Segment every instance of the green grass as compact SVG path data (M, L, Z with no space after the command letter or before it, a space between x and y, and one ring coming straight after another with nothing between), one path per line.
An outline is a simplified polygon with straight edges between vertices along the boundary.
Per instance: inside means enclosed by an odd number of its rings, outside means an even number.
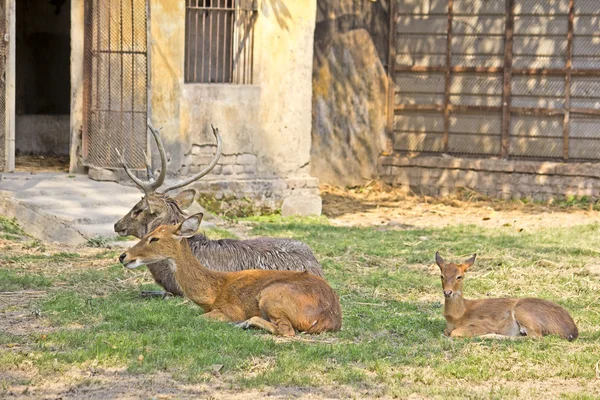
M536 397L536 388L527 387L528 382L573 382L580 387L564 398L595 398L586 383L596 379L595 365L600 359L600 313L598 308L600 279L586 267L597 262L600 226L596 224L561 229L517 232L510 227L487 229L470 225L436 229L379 230L374 228L342 228L329 225L325 218L286 218L272 216L246 218L252 225L252 234L295 238L309 243L324 266L329 281L340 296L344 315L342 332L307 337L313 341L274 341L270 335L259 331L243 331L228 324L203 321L199 308L180 299L141 299L135 279L145 272L125 270L116 263L99 269L89 268L39 276L20 270L0 269L0 291L43 287L51 290L35 305L54 328L44 339L37 335L15 337L0 332L0 343L15 342L29 345L36 356L33 360L41 375L58 374L93 361L104 367L123 366L136 375L164 371L185 382L205 382L213 380L212 366L223 365L221 373L235 387L293 386L311 387L347 385L371 393L404 398L414 392L433 397L454 398L493 398ZM500 341L476 339L452 340L442 336L444 325L439 272L433 263L433 255L438 249L447 260L462 260L477 252L479 258L465 280L465 297L474 298L505 296L538 296L558 302L570 311L580 328L580 339L571 343L551 336L540 340ZM0 351L0 368L13 368L26 362L20 354ZM58 253L49 258L59 264L81 259L80 255ZM103 252L89 258L115 260L116 252ZM29 262L42 262L29 254L24 259ZM156 287L144 283L143 289ZM207 232L211 238L219 232Z
M10 219L0 215L0 239L4 239L13 240L19 239L26 235L26 234L17 223L16 219Z

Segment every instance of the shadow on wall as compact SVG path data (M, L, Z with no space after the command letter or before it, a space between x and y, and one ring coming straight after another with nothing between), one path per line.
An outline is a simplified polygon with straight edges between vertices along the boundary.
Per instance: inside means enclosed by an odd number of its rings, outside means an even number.
M385 148L387 140L386 131L387 79L386 71L388 54L388 6L386 1L319 0L314 44L311 173L325 183L346 186L358 185L377 176L378 159Z
M289 22L291 22L292 16L290 12L282 0L269 0L269 2L263 2L263 6L262 13L268 16L271 11L272 11L276 18L278 23L282 29L289 31ZM268 9L270 4L270 10Z

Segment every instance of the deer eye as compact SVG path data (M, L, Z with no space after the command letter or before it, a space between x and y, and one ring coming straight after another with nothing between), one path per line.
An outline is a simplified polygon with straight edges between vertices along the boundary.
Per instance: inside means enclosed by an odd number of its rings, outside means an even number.
M462 279L462 276L459 276L455 279L460 280Z
M153 237L152 237L149 242L150 243L151 243L155 242L159 240L159 238Z
M441 279L444 279L444 276L440 276Z
M136 218L143 210L141 209L136 210L132 211L132 218Z

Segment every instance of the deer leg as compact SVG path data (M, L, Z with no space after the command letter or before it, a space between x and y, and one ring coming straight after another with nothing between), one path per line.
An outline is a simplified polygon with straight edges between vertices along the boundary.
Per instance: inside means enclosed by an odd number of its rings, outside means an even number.
M455 329L454 330L450 332L450 337L455 338L466 337L470 337L474 336L470 328L466 327L463 327Z
M213 310L207 313L203 314L202 313L202 317L207 319L225 322L231 322L231 319L225 314L220 311L216 310Z

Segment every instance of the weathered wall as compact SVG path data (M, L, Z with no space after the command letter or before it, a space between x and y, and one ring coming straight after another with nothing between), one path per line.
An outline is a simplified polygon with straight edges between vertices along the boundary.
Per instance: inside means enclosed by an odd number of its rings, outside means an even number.
M554 197L575 196L587 196L600 199L600 165L591 163L574 164L532 161L489 159L468 159L448 157L419 157L411 158L398 155L381 157L381 177L386 183L422 194L433 196L443 196L454 192L460 188L468 188L492 197L508 199L522 199L547 200Z
M70 21L70 0L58 7L46 2L25 0L17 2L16 27L17 52L16 57L16 152L41 154L50 153L63 155L68 154L70 137L68 121L69 117L69 71L66 67L69 61L70 45L69 37Z
M168 171L170 175L184 175L199 170L208 161L214 139L210 127L211 123L219 128L224 144L220 168L216 168L208 178L227 174L227 179L240 178L264 178L302 176L309 177L308 166L310 154L312 46L316 1L286 2L279 0L263 0L259 2L259 9L255 24L254 73L253 85L184 84L185 3L166 0L151 0L151 113L154 124L163 127L162 134L169 160ZM155 151L153 163L159 165Z
M357 185L377 177L378 158L387 147L386 125L388 42L388 2L382 1L319 0L315 33L313 75L313 94L311 172L323 182L340 185Z

